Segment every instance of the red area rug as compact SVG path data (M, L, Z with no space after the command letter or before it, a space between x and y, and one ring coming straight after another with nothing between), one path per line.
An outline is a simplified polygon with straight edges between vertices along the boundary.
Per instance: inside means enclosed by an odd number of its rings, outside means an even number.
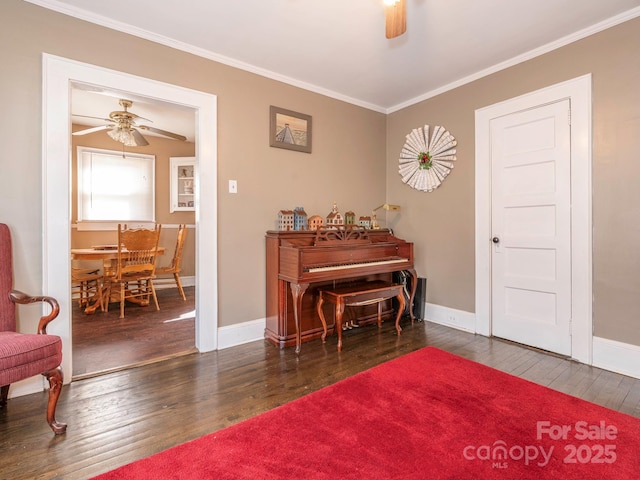
M305 479L505 479L640 479L640 420L546 388L431 347L427 347L378 366L241 423L122 467L96 478L102 479Z

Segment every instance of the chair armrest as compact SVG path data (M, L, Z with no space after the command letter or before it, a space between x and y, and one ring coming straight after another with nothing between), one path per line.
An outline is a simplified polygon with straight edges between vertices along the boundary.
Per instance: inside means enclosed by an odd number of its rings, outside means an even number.
M17 290L12 290L9 294L9 298L13 303L22 304L26 304L40 302L48 303L51 307L51 312L47 315L41 317L38 326L38 334L46 334L46 328L48 324L58 316L60 309L58 302L55 298L48 296L31 296Z

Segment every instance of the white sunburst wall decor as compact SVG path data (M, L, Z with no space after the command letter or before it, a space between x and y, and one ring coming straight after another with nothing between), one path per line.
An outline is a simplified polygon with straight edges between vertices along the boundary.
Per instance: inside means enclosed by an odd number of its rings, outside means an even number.
M414 128L406 137L406 142L401 151L399 161L399 173L402 177L402 181L411 187L421 191L430 192L437 188L449 174L454 165L457 143L453 136L442 126L435 126L430 138L430 126L425 124L424 128Z

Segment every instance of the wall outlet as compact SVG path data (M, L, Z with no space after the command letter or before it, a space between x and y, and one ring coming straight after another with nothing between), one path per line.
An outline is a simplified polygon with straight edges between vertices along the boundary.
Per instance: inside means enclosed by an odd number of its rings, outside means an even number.
M229 193L237 193L237 181L235 180L229 180Z

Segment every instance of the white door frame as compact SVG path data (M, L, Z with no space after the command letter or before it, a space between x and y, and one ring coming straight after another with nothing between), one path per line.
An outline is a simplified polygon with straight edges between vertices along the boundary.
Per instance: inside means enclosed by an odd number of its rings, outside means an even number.
M475 203L476 233L475 255L476 315L476 333L488 336L492 334L491 317L491 175L490 134L489 125L490 119L568 98L571 105L571 199L572 206L571 228L572 323L571 327L572 341L572 358L587 364L592 364L593 325L592 314L592 119L591 74L583 76L480 109L475 112L476 137L475 142Z
M197 188L195 194L196 216L196 346L200 352L217 350L218 338L217 228L217 96L47 54L43 54L43 150L42 154L43 222L43 292L58 299L60 306L60 317L68 321L51 323L51 332L61 336L63 341L63 370L72 372L70 268L70 214L71 112L71 81L107 87L190 107L196 109L196 155L199 160ZM71 374L64 381L71 381Z

